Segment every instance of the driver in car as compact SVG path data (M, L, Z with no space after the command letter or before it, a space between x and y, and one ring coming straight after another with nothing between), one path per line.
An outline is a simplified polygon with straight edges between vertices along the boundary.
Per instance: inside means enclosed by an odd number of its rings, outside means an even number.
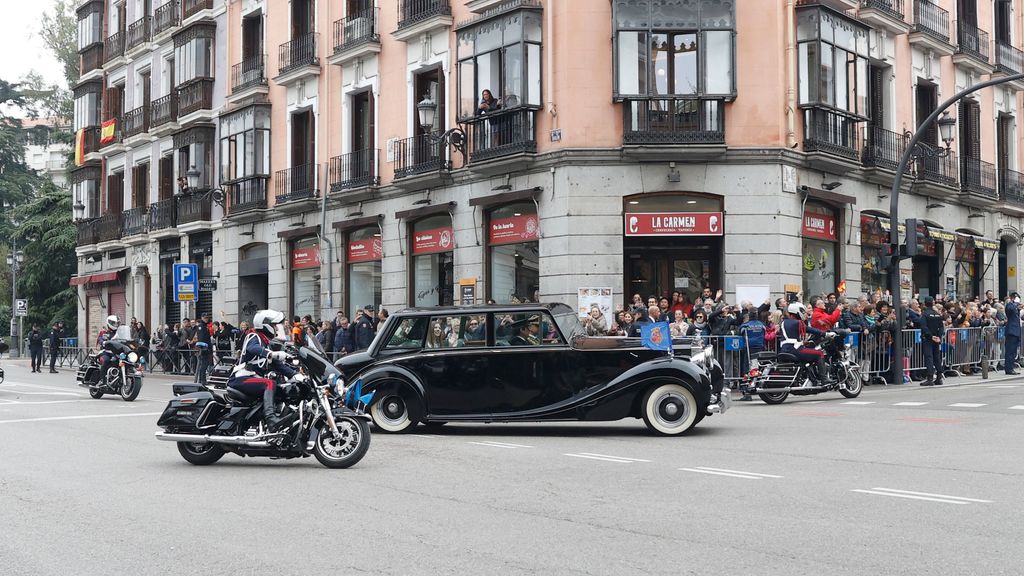
M281 422L275 410L275 396L277 385L274 380L266 377L272 371L289 378L304 379L305 375L298 373L284 362L287 356L284 351L272 351L267 348L272 338L287 340L283 326L285 318L283 313L273 310L261 310L254 315L252 327L246 334L238 362L232 371L227 386L250 396L263 395L263 415L269 431L273 429Z
M516 334L509 339L509 344L514 346L525 345L539 345L540 341L538 334L540 330L540 320L539 316L534 315L513 323L512 326Z

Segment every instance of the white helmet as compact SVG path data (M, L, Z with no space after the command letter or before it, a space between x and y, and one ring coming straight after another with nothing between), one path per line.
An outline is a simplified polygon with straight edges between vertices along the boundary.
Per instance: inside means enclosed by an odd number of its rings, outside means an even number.
M263 332L268 338L272 339L277 336L276 329L276 325L281 324L286 319L282 312L268 309L257 311L253 319L253 329Z
M796 302L790 304L787 310L790 315L798 316L802 320L806 320L807 316L807 310L805 306L801 303Z
M109 315L106 320L106 325L107 329L115 332L120 325L119 319L117 315Z

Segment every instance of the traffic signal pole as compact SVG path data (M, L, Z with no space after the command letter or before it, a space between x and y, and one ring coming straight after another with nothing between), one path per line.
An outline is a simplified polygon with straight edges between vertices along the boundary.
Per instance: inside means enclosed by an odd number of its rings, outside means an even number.
M905 312L901 299L901 291L898 213L899 207L899 195L904 173L910 162L916 155L916 149L926 130L934 123L941 113L964 97L981 89L1018 80L1024 80L1024 74L1015 74L985 81L960 91L939 105L918 127L912 136L899 162L890 195L890 243L894 251L894 258L890 272L890 290L896 315L897 324L893 339L893 351L891 355L893 383L902 383L904 351L902 330L905 323ZM907 230L907 235L916 231Z

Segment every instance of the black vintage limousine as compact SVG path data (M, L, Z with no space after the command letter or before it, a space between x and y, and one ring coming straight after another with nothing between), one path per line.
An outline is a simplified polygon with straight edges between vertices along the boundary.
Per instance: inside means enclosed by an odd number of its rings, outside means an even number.
M548 421L611 421L629 417L642 418L651 431L665 435L683 434L708 415L725 412L729 406L729 390L723 392L723 372L708 348L677 343L674 357L642 347L638 338L587 337L573 308L563 304L537 304L531 305L447 307L407 309L394 314L382 325L368 350L343 357L336 363L350 383L362 378L364 390L376 391L369 410L376 427L385 432L406 432L418 423Z

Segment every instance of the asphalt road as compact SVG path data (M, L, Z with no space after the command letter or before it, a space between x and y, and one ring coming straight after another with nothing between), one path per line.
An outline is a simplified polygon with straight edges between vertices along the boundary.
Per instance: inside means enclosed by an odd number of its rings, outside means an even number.
M638 420L604 424L510 425L454 425L404 436L374 435L369 454L352 470L329 471L312 459L277 461L227 456L216 466L201 468L183 462L172 443L154 441L155 421L170 394L170 380L151 378L134 404L107 397L95 401L74 384L74 373L36 374L6 361L7 377L0 394L0 575L284 574L723 574L778 575L1021 574L1024 465L1018 445L1024 431L1024 382L1021 378L939 388L870 387L853 403L836 394L787 401L778 407L744 402L725 415L708 418L687 438L653 438Z

